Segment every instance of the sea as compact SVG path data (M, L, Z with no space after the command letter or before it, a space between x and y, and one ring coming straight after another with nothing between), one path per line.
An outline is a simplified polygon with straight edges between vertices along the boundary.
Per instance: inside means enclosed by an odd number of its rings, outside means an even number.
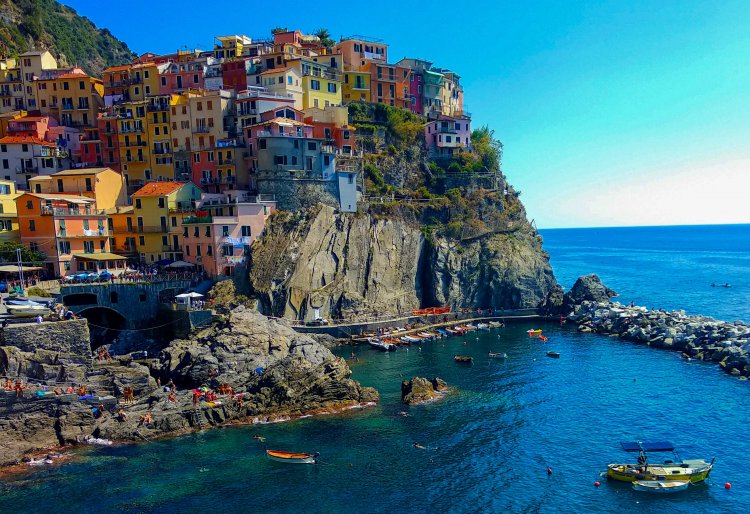
M502 328L439 340L385 354L366 347L336 349L336 353L350 360L354 379L379 390L382 400L374 407L282 423L214 429L148 443L85 449L66 463L34 469L0 479L0 512L108 512L529 512L533 513L628 512L740 513L750 511L750 475L745 468L750 449L747 433L750 384L723 373L716 364L684 360L677 354L595 334L582 334L566 324L517 322ZM684 309L687 313L750 321L747 296L750 289L750 226L540 230L558 279L567 289L580 274L595 273L627 303L631 301L652 308ZM634 492L628 484L609 482L599 476L609 462L633 461L620 447L620 441L672 441L683 458L716 459L711 479L672 496ZM415 376L443 378L450 386L449 394L430 404L407 406L400 403L401 381ZM275 463L264 456L265 448L321 453L316 466ZM529 328L542 328L549 341L527 337ZM453 362L455 353L473 356L472 365ZM488 351L507 352L507 360L489 359ZM548 349L561 353L559 360L546 357ZM730 283L730 288L711 287L712 283ZM264 443L252 438L256 433L266 438Z

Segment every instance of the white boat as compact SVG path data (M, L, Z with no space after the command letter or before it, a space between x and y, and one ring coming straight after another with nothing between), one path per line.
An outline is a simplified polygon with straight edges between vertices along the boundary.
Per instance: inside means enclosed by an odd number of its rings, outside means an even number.
M488 354L489 358L507 359L508 357L507 353L501 352L489 352Z
M374 348L384 351L392 351L396 350L396 345L382 341L378 339L374 338L368 338L368 344Z
M504 325L502 322L492 321L488 323L490 327L495 328L503 327Z
M637 480L633 482L633 489L637 491L657 493L664 494L682 491L688 488L690 481L678 480L673 481L663 480Z
M410 336L403 336L400 338L403 342L412 343L417 343L423 341L421 340L423 339Z
M490 326L487 324L483 323L479 323L478 325L477 323L477 329L480 330L489 330Z
M44 316L50 312L49 308L45 306L41 305L8 305L7 309L10 314L15 317L34 317L40 315Z

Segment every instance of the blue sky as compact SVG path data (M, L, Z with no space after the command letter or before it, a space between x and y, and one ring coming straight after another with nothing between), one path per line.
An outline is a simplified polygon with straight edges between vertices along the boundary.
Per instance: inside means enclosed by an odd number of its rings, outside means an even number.
M239 33L253 37L266 36L272 27L283 26L311 32L325 26L334 37L360 34L387 40L391 62L408 55L424 58L462 74L467 110L472 113L474 126L489 125L505 146L503 167L508 178L521 193L529 215L540 228L598 226L733 223L750 222L750 30L750 10L744 1L698 2L689 0L554 2L481 1L468 3L438 0L416 4L383 0L360 10L351 2L288 2L272 4L249 2L222 4L212 13L206 2L130 0L127 7L145 14L140 17L87 0L63 1L125 41L136 52L168 53L183 47L210 49L214 35Z

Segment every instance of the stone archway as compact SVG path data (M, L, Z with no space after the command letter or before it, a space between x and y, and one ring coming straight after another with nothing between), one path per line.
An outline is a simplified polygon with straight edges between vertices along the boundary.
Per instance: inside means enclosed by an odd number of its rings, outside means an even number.
M92 307L83 310L78 313L79 316L87 319L89 326L91 345L91 349L94 350L102 345L111 343L118 335L119 333L127 328L127 319L121 314L115 310L107 307Z

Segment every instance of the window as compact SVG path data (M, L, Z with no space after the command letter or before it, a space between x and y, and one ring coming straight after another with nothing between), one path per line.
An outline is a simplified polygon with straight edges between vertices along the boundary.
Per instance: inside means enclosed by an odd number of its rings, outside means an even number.
M85 241L83 242L84 248L84 253L94 253L94 242L92 241Z
M69 90L69 83L67 82L63 82L63 90Z
M0 145L0 152L5 153L7 152L7 145L3 144L4 145Z
M209 245L207 245L207 252L206 252L208 256L212 256L213 254L212 247L209 243Z
M173 216L171 219L171 226L173 227L177 227L177 218Z
M324 155L323 158L324 166L329 166L330 164L330 156L328 155Z
M193 83L197 84L198 82L199 84L199 76L198 74L194 74L193 77Z
M191 254L190 250L190 246L188 245L186 245L185 248L186 256L190 256Z
M201 246L202 245L198 244L196 246L196 256L200 256L202 255Z
M85 182L86 191L92 191L92 183L91 178L87 178L86 177Z
M348 182L349 184L353 184L354 182L354 175L353 173L349 173L348 176Z
M29 220L29 231L34 232L35 230L35 220L31 219L33 220Z
M210 225L207 225L205 228L205 235L206 237L210 237L211 235L211 229Z
M267 144L265 139L260 139L259 142L259 149L265 149L267 148Z
M309 141L307 146L309 151L315 151L316 149L316 143L312 141Z
M90 220L84 219L82 223L83 223L83 229L85 230L89 230L90 228L89 221Z
M337 91L337 87L336 83L328 83L328 92L331 93L336 93Z
M287 156L285 155L274 155L274 164L277 165L286 165L287 163Z
M70 242L68 241L60 241L58 245L59 253L62 254L70 254Z
M229 227L227 226L222 226L222 236L224 237L228 237L229 235Z
M250 237L251 235L251 227L249 226L242 226L241 229L241 235L244 237Z
M26 144L22 144L22 152L28 152L28 145Z
M162 197L161 196L158 200L158 204L159 208L164 208L165 204L165 199Z
M196 226L194 228L194 237L199 237L199 228L200 227Z
M349 140L350 138L350 132L348 130L344 130L343 133L343 139L345 140Z
M139 236L139 245L141 246L145 246L145 236Z
M233 255L233 246L231 245L223 245L222 248L222 256L229 256Z
M310 83L310 89L313 90L320 90L320 81L318 80L314 80L313 78Z
M142 208L141 199L137 198L135 201L135 207L139 209L141 209Z

